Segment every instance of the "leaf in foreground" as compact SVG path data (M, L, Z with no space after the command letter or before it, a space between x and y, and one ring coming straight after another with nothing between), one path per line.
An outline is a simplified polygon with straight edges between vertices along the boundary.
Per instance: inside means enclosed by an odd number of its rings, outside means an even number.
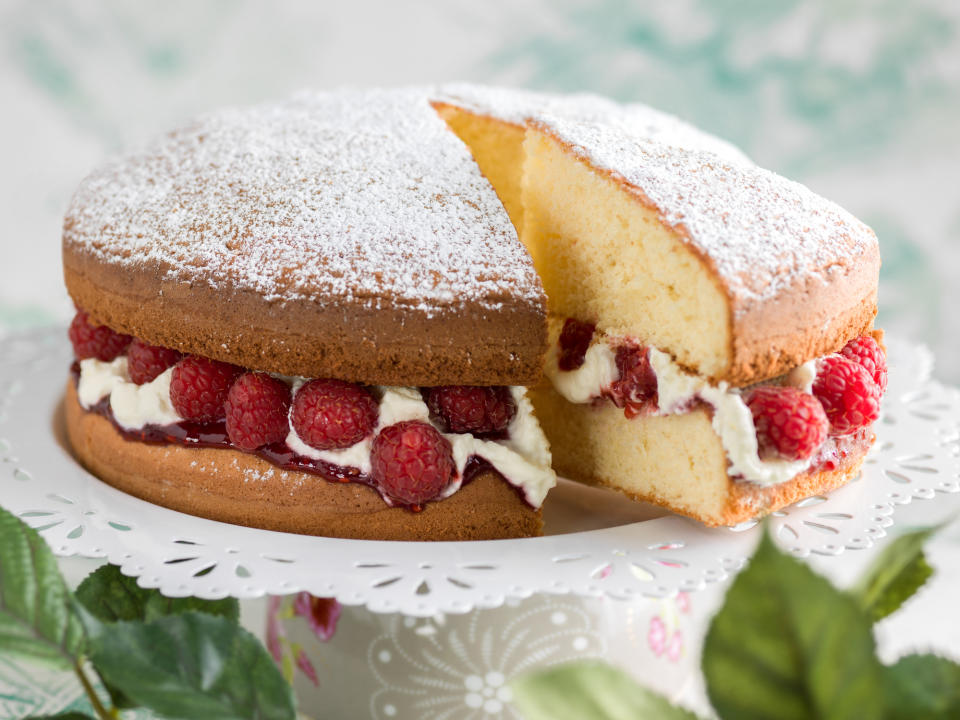
M826 720L868 720L882 717L881 666L876 658L871 623L852 597L839 591L804 564L780 552L765 532L749 566L732 583L722 608L711 623L705 641L702 664L711 703L721 718L803 720L814 717Z
M876 557L870 567L851 591L859 603L875 622L889 615L901 607L903 603L923 586L933 573L923 554L923 545L940 528L932 527L904 534L892 541Z
M511 684L516 704L525 720L634 720L638 718L656 718L660 720L696 720L696 716L688 711L673 705L664 697L642 687L620 670L602 663L583 661L555 667L520 676Z
M161 617L149 623L131 622L102 623L90 616L84 618L90 640L90 656L103 679L135 703L162 715L190 720L236 719L289 720L295 717L292 691L263 646L252 634L225 618L196 612Z
M222 616L236 623L239 616L239 602L234 598L213 601L190 597L182 598L167 598L157 590L141 588L134 579L123 574L117 565L104 565L84 579L75 593L78 600L98 619L105 622L141 620L151 621L163 616L195 611Z
M960 718L960 664L932 655L910 655L901 659L891 667L885 669L885 685L889 720L946 720L952 718Z
M70 667L81 652L84 640L82 626L69 604L69 593L61 576L54 556L38 533L9 512L0 508L0 652L46 661L60 667Z
M26 720L95 720L90 715L74 711L69 711L53 715L33 716L23 719Z

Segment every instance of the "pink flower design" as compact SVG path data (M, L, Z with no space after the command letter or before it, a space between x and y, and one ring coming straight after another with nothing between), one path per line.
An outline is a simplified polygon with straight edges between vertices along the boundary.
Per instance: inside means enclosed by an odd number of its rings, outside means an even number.
M270 596L268 605L268 609L266 635L266 644L267 648L274 659L278 664L282 662L283 652L281 642L281 638L284 634L278 612L282 603L282 597L278 596Z
M676 606L680 613L688 614L691 609L690 595L685 592L679 592L675 600Z
M297 666L308 678L312 682L314 686L319 686L318 678L316 671L307 654L302 648L297 647L295 651L295 661Z
M665 626L662 620L658 615L651 618L648 633L648 645L655 655L659 657L663 654L666 648L667 635Z
M672 662L677 662L683 654L683 639L681 631L677 630L672 635L666 649L667 658Z
M310 628L319 640L326 642L333 638L341 611L341 606L335 598L317 598L306 592L296 594L293 603L294 614L305 618Z

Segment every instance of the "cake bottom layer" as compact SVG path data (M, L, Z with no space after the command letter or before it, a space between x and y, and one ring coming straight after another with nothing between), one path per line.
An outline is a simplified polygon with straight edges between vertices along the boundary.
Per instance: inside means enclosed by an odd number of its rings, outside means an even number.
M837 468L830 470L810 470L782 483L767 485L731 479L727 470L728 462L721 441L712 428L710 410L703 407L682 414L625 418L623 410L609 404L574 404L562 398L546 380L529 392L537 417L551 444L554 468L559 475L584 483L616 489L634 499L652 503L712 526L733 525L771 512L804 498L828 492L844 484L857 474L872 441L854 447L837 461Z
M541 512L527 505L516 490L494 472L482 472L447 499L428 503L420 513L387 505L377 492L364 484L332 482L309 473L281 470L265 460L238 450L151 444L125 439L109 420L80 406L72 378L67 384L64 406L67 434L76 457L90 472L114 487L142 499L178 511L215 520L257 528L331 537L386 540L477 540L536 536L542 534Z

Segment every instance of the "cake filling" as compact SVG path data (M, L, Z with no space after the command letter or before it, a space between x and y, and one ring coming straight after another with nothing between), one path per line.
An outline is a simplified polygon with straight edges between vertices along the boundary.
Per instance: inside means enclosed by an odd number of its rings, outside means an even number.
M611 403L623 409L626 417L681 414L703 406L711 412L711 423L726 453L731 478L767 485L783 483L808 470L829 469L856 445L867 441L868 425L879 415L879 399L887 381L882 351L871 336L854 339L841 352L806 362L786 375L742 389L721 381L717 383L683 369L669 354L627 338L610 338L596 332L594 326L571 318L561 322L551 319L551 346L547 357L545 373L557 393L573 404Z
M317 380L251 372L195 356L168 355L165 364L149 366L140 354L145 344L130 340L115 358L84 357L74 367L80 406L108 417L126 438L148 442L178 443L198 447L228 447L256 454L282 468L311 472L329 480L362 482L376 488L388 504L419 509L425 502L449 497L482 469L492 469L518 490L527 503L537 509L556 482L548 443L535 417L524 387L484 388L461 387L431 388L364 386L333 380ZM169 350L155 347L151 359ZM216 398L218 381L222 397Z

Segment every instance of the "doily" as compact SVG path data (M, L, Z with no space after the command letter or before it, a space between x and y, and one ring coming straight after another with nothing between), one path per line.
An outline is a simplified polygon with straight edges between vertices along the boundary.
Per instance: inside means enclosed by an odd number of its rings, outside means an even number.
M611 493L564 482L552 492L545 509L548 536L540 538L460 543L377 542L300 536L229 525L182 514L138 500L95 479L73 460L65 444L60 405L72 353L63 328L7 336L0 347L0 503L39 530L57 554L106 558L146 587L156 587L169 596L246 597L307 591L379 612L399 612L416 616L466 612L477 607L498 607L508 598L523 598L539 592L616 597L665 597L721 581L744 564L761 530L755 522L732 528L710 529L675 515L661 516ZM774 514L770 523L775 540L795 556L840 554L846 550L867 548L887 533L901 507L918 501L928 505L931 522L960 507L959 438L960 391L929 379L932 360L927 350L894 343L889 345L890 379L876 444L860 478L825 497L812 497Z

